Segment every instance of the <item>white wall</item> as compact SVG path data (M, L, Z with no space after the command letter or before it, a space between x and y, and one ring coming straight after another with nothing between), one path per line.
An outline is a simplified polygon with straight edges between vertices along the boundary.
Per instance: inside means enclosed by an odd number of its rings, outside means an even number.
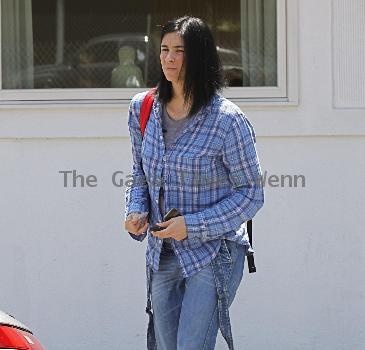
M94 349L144 349L147 317L145 313L144 243L134 242L122 229L124 187L115 187L110 180L115 170L130 172L131 161L127 127L126 106L99 106L4 107L0 111L0 190L0 259L1 263L0 308L13 314L33 329L47 349L62 350L72 347L79 350ZM254 125L258 135L258 148L263 170L271 174L306 175L306 188L277 188L266 186L266 204L254 220L254 239L258 272L252 275L246 274L232 308L233 329L238 349L252 348L265 350L362 349L365 342L364 258L365 240L363 233L364 222L365 172L365 108L334 107L334 80L333 68L333 23L338 23L342 1L311 1L299 1L299 106L254 108L242 107ZM84 175L96 175L99 183L95 188L64 188L62 175L57 171L73 169ZM347 1L349 7L360 6L361 0ZM224 342L220 339L218 349L225 349Z

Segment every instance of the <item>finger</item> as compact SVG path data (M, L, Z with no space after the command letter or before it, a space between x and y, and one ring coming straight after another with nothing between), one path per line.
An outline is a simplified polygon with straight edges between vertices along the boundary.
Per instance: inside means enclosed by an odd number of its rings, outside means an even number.
M142 227L142 228L137 231L139 233L143 233L147 230L149 225L148 222Z
M126 224L125 227L125 228L127 231L135 234L138 230L138 226L134 224L131 224L130 222Z
M169 226L172 222L173 221L169 220L168 221L156 223L158 226L163 227L165 228Z
M129 223L131 222L126 222L125 225L125 230L128 230L130 233L133 228L133 226Z
M160 227L166 227L162 225L165 223L161 222L156 223L156 225Z
M157 222L156 225L162 227L166 229L172 222L170 219L169 221ZM161 230L159 231L157 232L159 232L163 231Z
M151 229L151 232L158 233L156 232L160 232L167 229L162 227L164 226L161 225L161 223L157 223L153 226L156 226L161 227L161 230L155 230L155 231Z
M136 232L139 234L141 234L145 232L147 230L148 226L144 225L146 226L144 226L140 228L138 228Z
M136 225L138 230L139 230L143 227L145 226L145 221L141 220L140 219Z
M153 236L157 237L162 239L165 238L171 237L171 235L169 231L170 230L165 229L164 230L158 231L154 231L152 232Z

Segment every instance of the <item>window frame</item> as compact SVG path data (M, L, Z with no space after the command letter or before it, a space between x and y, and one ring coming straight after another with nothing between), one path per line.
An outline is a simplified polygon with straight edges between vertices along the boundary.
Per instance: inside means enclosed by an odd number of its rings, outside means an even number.
M298 40L298 0L277 0L277 51L278 57L277 62L278 86L274 87L228 87L223 90L223 95L239 103L251 105L260 104L285 104L298 105L298 77L297 73L298 49L297 44ZM147 90L144 88L124 88L56 89L2 89L2 80L1 45L0 47L0 105L6 105L43 104L53 102L59 104L98 104L102 103L107 104L117 104L125 101L129 101L136 93ZM1 8L0 6L0 39L1 37Z

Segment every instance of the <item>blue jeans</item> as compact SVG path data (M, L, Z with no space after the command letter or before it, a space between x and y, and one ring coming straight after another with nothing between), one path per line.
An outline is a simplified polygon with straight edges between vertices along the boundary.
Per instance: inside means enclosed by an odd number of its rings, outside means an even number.
M193 276L186 278L182 276L178 260L171 247L165 245L161 253L159 270L151 275L151 290L155 337L158 350L214 350L219 326L218 315L218 309L217 276L211 263ZM228 290L227 299L227 311L232 302L243 275L245 257L247 247L228 240L222 240L222 246L220 252L226 250L225 257L221 260L222 274ZM224 322L229 323L228 311Z

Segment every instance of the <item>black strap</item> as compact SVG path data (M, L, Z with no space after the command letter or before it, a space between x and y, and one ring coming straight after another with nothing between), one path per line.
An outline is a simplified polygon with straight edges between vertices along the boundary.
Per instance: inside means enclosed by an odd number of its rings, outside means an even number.
M248 220L250 221L247 221L247 228L249 239L250 244L253 249L252 234L252 220Z
M252 248L253 248L252 233L252 220L248 220L250 221L247 221L247 230L251 247L250 246L247 252L247 259L249 271L249 273L253 273L256 272L256 268L254 260L254 252Z

